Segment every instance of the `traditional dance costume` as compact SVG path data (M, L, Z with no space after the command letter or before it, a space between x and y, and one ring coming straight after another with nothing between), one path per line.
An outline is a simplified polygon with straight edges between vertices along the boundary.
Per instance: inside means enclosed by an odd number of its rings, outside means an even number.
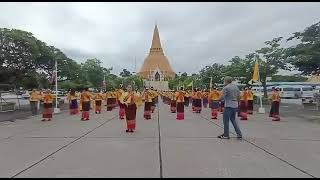
M82 92L80 99L81 99L82 105L82 116L81 120L85 121L88 120L89 120L90 108L91 101L92 97L91 93L87 91L83 91L85 92Z
M107 111L112 111L113 107L113 92L109 91L111 92L107 92L106 94L107 104Z
M42 97L40 96L39 96L38 92L34 91L33 91L30 96L29 102L30 100L30 106L32 114L33 115L37 115L38 113L38 107L37 107L39 102Z
M151 115L152 111L151 109L152 103L152 95L150 91L149 90L145 90L143 94L143 98L145 103L144 104L144 117L146 120L151 119Z
M279 111L280 107L280 103L281 99L280 94L278 91L273 91L271 97L272 102L270 111L270 115L268 116L272 117L272 120L275 121L280 121Z
M125 105L125 113L127 125L127 129L126 132L132 132L135 130L136 126L136 114L137 106L140 106L141 104L137 102L143 102L139 100L139 98L142 99L138 95L133 92L124 92L120 98L120 102Z
M220 94L218 90L212 90L209 95L208 100L209 98L209 103L210 103L209 105L211 109L211 113L212 119L217 119L218 115L218 110L220 105L219 102L220 98Z
M195 112L197 113L201 113L202 107L202 93L199 91L198 90L195 94Z
M152 90L150 90L151 95L150 93L152 99L151 108L151 112L153 113L155 109L157 101L158 96L156 91Z
M208 104L208 92L203 92L202 95L202 100L204 109L205 108L207 108Z
M252 90L249 89L247 92L247 101L248 99L247 110L248 114L253 114L253 106L254 108L253 104L254 106L253 102L254 98L254 94L253 94Z
M174 93L175 92L172 92L170 93L171 97L171 102L170 107L171 113L176 113L176 97Z
M124 104L120 102L120 98L124 92L122 89L119 89L117 92L117 100L119 107L119 117L120 119L124 119L125 117L125 106Z
M192 102L192 111L195 112L196 112L195 108L196 110L195 106L196 92L192 92L191 100Z
M102 93L97 93L95 96L95 113L97 113L101 114L101 109L103 97Z
M44 104L43 119L42 121L46 121L46 118L49 122L52 118L53 114L53 100L54 98L52 94L51 93L45 94L43 98L44 101L43 106Z
M69 93L67 98L69 102L69 105L70 115L74 115L79 113L79 109L77 99L78 101L78 96L75 94L73 94L73 95Z
M184 96L184 106L188 107L190 102L190 98L191 96L190 92L186 92Z
M240 120L248 120L247 113L247 90L243 90L240 94L240 98L239 109L238 116L241 117Z
M184 102L185 92L181 90L177 92L176 93L176 98L177 106L176 104L177 108L177 115L176 119L179 120L183 120L184 118Z

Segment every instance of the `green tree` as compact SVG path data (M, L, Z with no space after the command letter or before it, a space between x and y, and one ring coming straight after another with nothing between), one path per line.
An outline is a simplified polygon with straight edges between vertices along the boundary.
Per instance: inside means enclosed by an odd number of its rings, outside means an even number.
M246 84L252 79L253 63L254 65L253 55L251 54L245 56L245 58L241 58L238 56L233 57L229 62L231 63L231 64L227 66L225 71L225 75L233 77L238 79L241 83Z
M212 78L212 81L213 85L223 83L223 78L225 73L226 67L225 65L215 63L210 66L206 66L202 69L200 70L199 75L199 81L195 81L201 83L199 84L195 84L195 87L206 88L208 89L209 87L210 82L210 78Z
M38 46L40 50L40 54L41 54L36 60L36 62L37 70L45 72L47 74L48 78L52 76L55 69L55 61L57 61L58 65L58 81L65 81L74 80L78 78L80 73L81 67L80 65L73 60L69 58L60 50L52 46L47 46L45 43L38 41Z
M284 49L280 47L280 42L282 39L282 37L277 37L279 38L275 38L270 41L266 41L265 44L268 46L262 48L258 50L256 50L257 53L263 57L263 59L259 57L258 56L260 63L260 76L264 89L264 97L267 98L266 78L273 75L277 73L279 69L287 69L287 64L285 60L285 51Z
M134 89L141 90L143 89L143 80L140 76L134 75L129 76L125 81L126 81L125 85L126 84L130 83L134 88Z
M275 82L304 82L308 80L309 79L300 75L275 75L273 76L272 77L272 81Z
M122 69L124 70L121 72L120 71L120 76L123 77L128 77L132 76L132 73L126 69Z
M0 28L0 62L2 66L0 66L0 81L5 82L12 83L18 80L20 80L29 73L36 71L35 60L40 54L39 49L37 45L37 40L32 33L27 32L15 29L10 30L5 28Z
M57 61L59 65L58 72L58 80L66 80L77 79L80 67L74 60L67 58L67 56L57 48L50 46L34 37L32 33L15 29L0 28L0 80L1 82L14 83L20 86L24 86L28 88L41 87L50 87L48 79L52 76L54 68L55 61Z
M298 70L302 72L305 75L310 75L311 73L320 69L320 22L318 22L306 28L304 31L300 32L295 32L293 36L287 39L287 41L290 41L294 39L296 40L300 40L300 43L294 46L287 49L286 50L287 58L290 63Z
M104 76L109 74L110 73L110 69L107 69L101 66L102 62L98 59L94 58L95 59L87 59L86 62L81 64L81 73L80 80L81 78L82 82L86 82L86 81L91 83L93 87L98 88L102 87L103 84L102 83L104 79Z

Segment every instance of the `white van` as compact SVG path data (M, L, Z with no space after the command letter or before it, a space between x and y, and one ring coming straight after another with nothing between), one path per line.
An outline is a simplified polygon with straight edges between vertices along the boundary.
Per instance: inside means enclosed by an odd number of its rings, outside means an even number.
M314 91L313 89L315 95L315 93L320 93L320 86L315 86Z
M310 99L314 98L314 91L312 86L302 86L301 89L301 98L306 99Z
M300 92L300 88L299 87L289 86L285 86L283 85L279 87L282 95L281 97L283 98L287 98L289 99L293 98L297 98L297 92Z
M257 87L252 87L252 90L255 95L255 96L260 97L260 90L263 95L263 87L261 87L255 86Z

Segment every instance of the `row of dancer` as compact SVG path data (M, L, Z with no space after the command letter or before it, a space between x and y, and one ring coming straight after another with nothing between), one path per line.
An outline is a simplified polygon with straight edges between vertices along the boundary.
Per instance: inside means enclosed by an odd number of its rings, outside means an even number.
M164 103L170 106L170 109L172 113L177 113L176 119L179 120L183 120L184 118L184 107L189 105L189 101L188 100L190 96L190 91L184 91L183 87L179 87L181 88L177 91L164 91L160 92L160 95Z
M218 113L219 111L223 113L224 107L224 101L220 99L222 94L221 92L218 88L214 88L210 91L205 90L201 90L197 88L192 91L188 90L184 91L182 87L181 87L179 91L165 91L161 93L161 97L162 97L164 103L170 105L170 109L172 113L176 113L177 111L177 119L179 120L184 119L184 107L188 107L191 102L192 104L192 109L194 113L201 113L202 109L202 105L203 107L204 108L208 108L208 104L211 109L213 119L217 119Z
M95 114L101 114L103 103L104 100L107 107L107 111L111 111L118 106L119 108L119 119L126 119L127 127L126 132L134 132L136 125L136 113L137 107L142 106L142 100L141 93L133 91L131 85L128 85L125 91L121 86L117 91L101 92L91 92L88 88L84 88L81 94L77 93L73 90L70 91L67 97L69 101L69 107L71 115L75 115L82 111L81 121L86 121L90 120L90 109L95 109ZM43 97L44 103L43 121L50 121L52 117L52 106L54 97L49 90L45 92ZM80 103L77 102L80 100Z
M224 101L222 98L223 95L222 90L216 87L212 88L209 92L206 90L201 90L197 88L192 91L189 90L185 91L182 87L177 91L172 90L170 91L165 91L161 92L161 96L164 103L169 105L172 113L177 113L177 119L179 120L184 119L184 107L188 107L191 101L192 103L192 109L194 113L201 113L202 107L207 108L209 103L209 107L211 110L211 119L217 119L220 111L223 115L224 107ZM242 120L248 120L248 115L253 115L254 105L254 98L255 94L252 90L252 87L245 87L240 93L238 104L238 117ZM280 120L279 114L280 94L279 90L274 87L272 93L269 98L271 102L270 116L274 122Z
M157 103L158 103L158 94L157 90L154 90L152 86L150 89L147 87L146 86L142 94L142 99L144 102L144 117L147 121L148 120L152 118L151 116L153 112L154 113L155 108Z
M248 115L252 115L253 114L254 104L254 97L255 95L252 90L251 87L246 87L240 92L240 96L238 117L240 117L240 120L248 120ZM280 117L279 115L280 109L281 93L278 88L273 87L271 95L268 98L270 102L271 106L270 110L269 117L271 117L273 121L280 121Z

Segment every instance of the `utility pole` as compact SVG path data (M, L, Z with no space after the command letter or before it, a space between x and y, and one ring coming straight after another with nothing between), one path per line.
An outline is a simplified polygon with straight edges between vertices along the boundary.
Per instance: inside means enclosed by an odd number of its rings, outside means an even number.
M56 102L55 106L54 111L55 114L60 113L60 108L58 108L58 87L57 78L58 78L57 74L58 76L57 72L58 68L57 70L58 63L57 65L57 59L55 62L55 91L56 89L55 93L56 99L55 103Z
M137 72L136 65L136 58L135 56L135 61L134 72Z

